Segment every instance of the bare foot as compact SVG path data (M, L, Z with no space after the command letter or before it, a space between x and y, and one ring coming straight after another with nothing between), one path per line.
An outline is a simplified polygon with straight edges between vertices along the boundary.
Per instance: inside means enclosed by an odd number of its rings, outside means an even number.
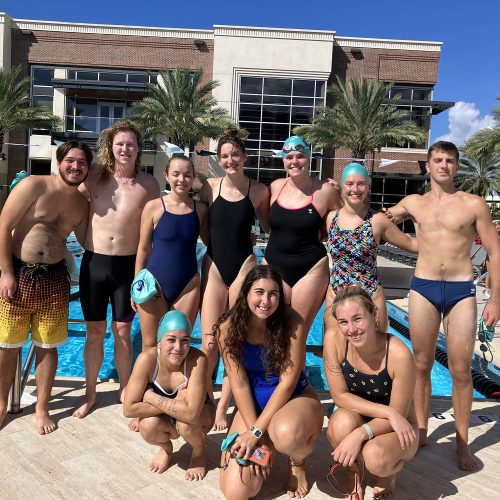
M92 396L86 396L86 402L83 404L73 412L72 416L78 418L83 418L87 416L93 409L96 403L96 396L95 394Z
M290 466L289 473L286 486L287 493L289 497L296 498L302 498L306 496L309 490L306 473L305 460L300 463L295 463L290 460Z
M47 410L39 410L37 409L35 413L35 419L37 431L41 435L49 434L57 429L57 425L51 418Z
M393 496L395 491L396 479L396 475L385 477L376 477L376 484L373 489L373 498L376 499L389 498Z
M419 428L419 447L422 447L427 445L428 444L427 429Z
M161 447L149 465L149 471L160 474L167 470L171 458L173 453L173 446L170 441Z
M215 416L215 420L213 428L213 430L220 431L228 428L227 413L227 407L225 407L219 403L217 406Z
M138 418L134 418L129 421L128 426L129 429L134 432L139 432L139 420Z
M202 454L196 454L195 456L194 450L191 458L190 463L185 475L185 479L189 481L196 481L201 480L205 477L206 473L206 461L205 448L203 448Z
M460 470L469 471L474 471L478 469L478 464L476 460L470 451L467 445L457 446L457 465Z

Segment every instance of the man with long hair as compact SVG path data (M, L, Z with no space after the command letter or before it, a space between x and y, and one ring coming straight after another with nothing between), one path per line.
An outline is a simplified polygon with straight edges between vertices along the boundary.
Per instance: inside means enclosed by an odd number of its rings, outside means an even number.
M138 246L141 216L144 205L150 200L158 197L160 193L159 185L153 176L139 170L143 143L140 133L132 122L124 120L103 131L98 143L98 165L90 171L89 176L81 190L90 202L89 222L85 240L85 249L80 272L80 291L83 314L86 321L86 342L84 352L84 359L86 378L86 400L72 415L83 419L96 404L96 387L98 374L103 361L108 303L112 306L112 330L114 337L114 356L120 384L120 400L130 375L132 348L130 334L132 321L135 313L130 302L130 287L134 277L135 256Z

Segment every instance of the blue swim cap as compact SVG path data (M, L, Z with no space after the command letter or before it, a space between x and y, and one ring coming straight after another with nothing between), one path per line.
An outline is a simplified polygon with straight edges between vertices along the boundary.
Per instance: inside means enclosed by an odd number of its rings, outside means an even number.
M285 140L283 145L282 152L282 158L284 158L289 152L294 151L302 152L304 154L310 157L311 155L311 150L310 146L302 137L296 136L292 136Z
M343 170L341 177L341 186L344 184L345 180L348 176L355 175L360 175L364 177L368 183L369 181L369 175L366 167L356 162L352 162L346 166Z
M17 184L23 179L29 176L29 175L26 171L22 170L16 174L16 176L11 183L9 187L9 190L12 191Z
M159 342L163 335L168 332L174 330L183 330L190 335L191 335L192 328L189 320L186 315L182 312L177 310L171 310L166 313L161 319L158 328L157 335L157 339Z

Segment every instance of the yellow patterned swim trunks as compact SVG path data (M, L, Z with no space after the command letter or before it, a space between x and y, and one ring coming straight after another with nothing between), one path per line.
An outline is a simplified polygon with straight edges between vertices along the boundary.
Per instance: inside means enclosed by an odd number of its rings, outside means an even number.
M54 264L27 264L13 256L14 270L17 281L18 287L14 297L10 302L0 298L0 347L7 348L17 348L27 344L30 327L32 334L32 341L35 346L46 348L53 348L66 342L68 335L68 309L70 290L70 285L67 269L64 260Z

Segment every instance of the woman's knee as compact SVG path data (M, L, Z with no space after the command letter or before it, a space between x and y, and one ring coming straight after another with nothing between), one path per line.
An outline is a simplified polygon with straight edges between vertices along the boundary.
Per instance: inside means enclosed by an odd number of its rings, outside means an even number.
M159 417L148 417L139 419L138 425L140 434L145 440L149 440L158 434L161 425L161 421Z
M332 415L328 424L327 435L328 440L332 446L336 446L340 441L363 423L361 416L357 413L343 408L337 408Z
M363 457L366 469L372 474L379 477L384 477L390 474L390 473L394 468L394 463L389 463L389 455L387 452L387 443L381 443L376 440L367 442L363 449Z

